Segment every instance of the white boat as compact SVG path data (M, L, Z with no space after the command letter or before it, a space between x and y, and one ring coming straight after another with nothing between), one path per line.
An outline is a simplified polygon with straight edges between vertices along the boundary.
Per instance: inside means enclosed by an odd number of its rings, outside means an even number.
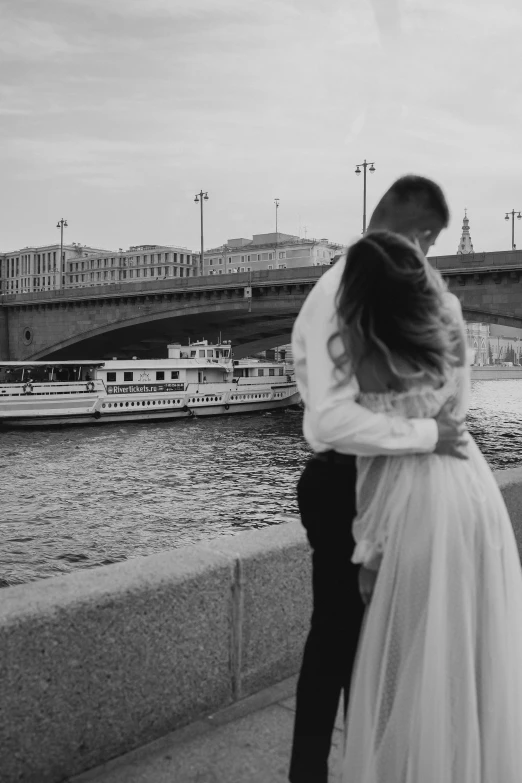
M99 424L120 421L169 419L275 410L297 404L300 398L295 383L285 364L254 359L234 360L230 343L209 344L206 340L187 345L173 344L168 346L168 358L148 360L135 358L131 360L38 362L0 362L0 427L43 426L62 424Z

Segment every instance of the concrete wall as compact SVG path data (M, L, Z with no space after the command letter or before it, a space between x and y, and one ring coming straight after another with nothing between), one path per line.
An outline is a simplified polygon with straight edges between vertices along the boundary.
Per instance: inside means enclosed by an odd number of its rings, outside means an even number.
M55 783L125 752L298 671L311 609L309 548L299 520L278 526L221 537L206 543L68 575L0 590L0 783ZM522 552L522 468L500 471L496 475L511 515L518 546Z
M218 538L213 541L60 577L0 590L0 783L54 783L127 751L294 673L298 668L308 625L311 602L309 551L300 522Z

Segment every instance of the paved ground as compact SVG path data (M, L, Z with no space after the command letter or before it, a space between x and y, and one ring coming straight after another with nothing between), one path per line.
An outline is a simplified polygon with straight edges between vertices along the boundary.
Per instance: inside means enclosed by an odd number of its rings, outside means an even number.
M294 694L297 677L293 677L250 697L99 767L71 778L69 783L179 783L278 783L287 781L288 767L294 715ZM331 783L335 782L339 759L339 750L342 740L342 719L338 713L330 763Z

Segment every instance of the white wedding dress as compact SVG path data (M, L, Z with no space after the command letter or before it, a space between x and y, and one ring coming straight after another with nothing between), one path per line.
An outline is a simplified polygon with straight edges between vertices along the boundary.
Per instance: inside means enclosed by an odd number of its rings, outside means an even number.
M358 514L353 526L356 545L352 560L370 565L381 560L374 593L366 615L352 681L341 775L342 783L520 783L522 779L522 572L512 526L500 492L491 471L473 439L469 435L469 461L434 454L358 459ZM469 368L454 370L447 382L438 390L426 387L403 392L361 393L359 402L369 409L409 417L433 417L451 397L457 410L466 411L469 392Z

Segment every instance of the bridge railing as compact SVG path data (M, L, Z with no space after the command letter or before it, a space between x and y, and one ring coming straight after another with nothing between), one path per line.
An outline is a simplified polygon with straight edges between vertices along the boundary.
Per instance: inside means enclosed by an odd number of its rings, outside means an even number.
M0 304L9 305L71 301L86 299L144 295L171 292L181 292L230 288L241 288L253 286L316 281L330 266L308 266L273 270L259 270L248 272L185 278L175 278L145 282L140 280L133 282L122 282L104 285L96 285L47 291L4 295L0 295Z
M472 267L477 267L485 271L490 268L496 269L501 268L522 268L522 250L513 250L509 251L484 252L458 255L444 256L431 256L427 259L434 267L442 271L447 271L453 273L457 273L462 270Z

